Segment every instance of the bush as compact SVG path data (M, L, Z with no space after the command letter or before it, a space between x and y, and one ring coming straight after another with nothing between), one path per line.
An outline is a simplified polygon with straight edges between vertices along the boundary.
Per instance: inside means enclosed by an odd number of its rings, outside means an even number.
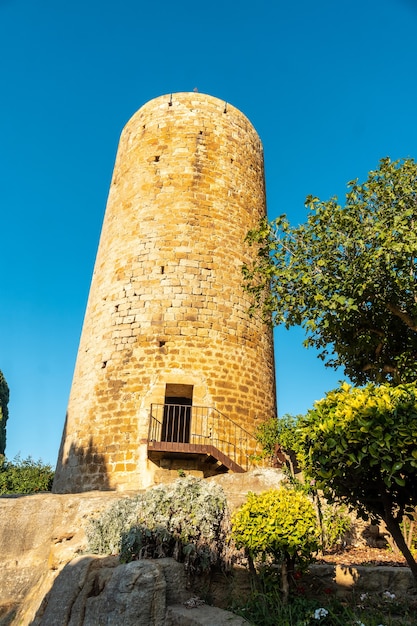
M257 428L255 433L255 437L262 447L262 458L274 456L277 444L287 453L294 452L297 448L297 442L296 427L301 416L292 416L287 414L280 418L272 418L260 424Z
M417 422L417 382L395 386L369 384L363 388L356 388L344 383L337 389L327 393L325 398L315 403L313 408L300 420L298 430L301 462L306 476L312 479L328 500L343 502L350 508L357 510L359 516L377 521L383 520L394 541L405 557L417 582L417 564L409 549L401 528L404 515L413 515L417 504L417 451L416 444Z
M174 483L155 487L135 497L118 501L98 518L91 520L87 528L88 547L91 552L101 554L119 554L122 563L142 558L157 558L169 556L185 563L190 572L207 570L213 565L221 563L227 548L225 527L226 513L226 500L222 489L214 483L196 479L192 477L178 478Z
M319 549L319 537L316 513L310 500L300 491L282 487L278 489L273 489L257 494L250 492L245 503L236 511L232 518L232 535L238 547L243 547L253 556L261 556L264 560L266 555L272 555L274 559L280 560L287 555L294 557L300 561L304 560L310 561L313 553Z
M250 492L245 503L236 511L232 518L232 536L238 548L245 548L251 564L255 558L260 558L264 563L270 557L274 563L281 565L281 581L284 600L288 597L289 587L293 579L295 562L302 568L312 560L314 552L318 550L320 536L317 517L314 507L309 499L302 491L283 487L258 494Z
M23 460L18 455L11 461L3 459L0 467L0 494L25 494L51 491L54 474L53 468L49 464L45 464L40 460L36 461L30 456Z
M344 505L330 505L326 504L322 509L323 543L322 547L323 551L333 551L343 546L349 534L352 530L353 524L351 516L349 514L348 508Z

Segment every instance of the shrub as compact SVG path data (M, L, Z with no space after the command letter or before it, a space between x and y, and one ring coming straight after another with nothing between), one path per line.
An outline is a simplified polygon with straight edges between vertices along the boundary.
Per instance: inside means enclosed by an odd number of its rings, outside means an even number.
M220 562L227 548L224 524L226 517L226 500L222 489L214 483L196 479L192 477L178 478L174 483L155 487L133 498L120 500L98 518L91 520L87 528L88 547L91 552L102 554L119 554L122 562L148 557L157 558L165 556L171 556L185 563L190 572L207 570L211 566Z
M344 382L338 389L328 392L325 398L315 403L313 408L300 421L298 429L302 466L307 476L315 480L317 488L322 490L326 498L344 503L366 519L383 520L397 545L405 557L417 582L417 564L408 547L401 528L404 515L413 515L417 502L417 450L416 445L417 423L417 382L395 386L369 384L363 388L354 388Z
M323 544L321 548L325 551L332 551L341 547L344 541L352 529L353 525L352 519L349 513L348 508L344 505L330 505L326 504L322 509Z
M0 466L0 494L26 494L40 492L51 491L54 473L53 468L49 464L45 464L40 460L36 461L30 456L23 460L18 455L11 461L3 460Z
M250 561L258 557L265 562L270 556L274 562L281 565L281 582L284 599L288 597L289 588L296 562L302 567L312 560L312 556L319 548L319 531L316 513L313 505L309 499L302 491L282 487L278 489L273 489L259 494L249 493L246 501L235 513L232 518L232 536L238 548L245 548Z
M261 457L273 457L276 449L276 445L279 444L283 450L289 453L296 450L297 442L296 427L301 416L292 416L287 414L280 418L272 418L260 424L257 428L255 433L255 437L262 447L262 452Z

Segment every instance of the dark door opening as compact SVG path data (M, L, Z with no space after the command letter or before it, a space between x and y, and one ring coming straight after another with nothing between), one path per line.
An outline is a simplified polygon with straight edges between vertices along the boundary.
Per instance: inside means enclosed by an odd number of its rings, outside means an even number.
M162 428L161 441L187 443L190 441L191 415L193 385L183 385L167 384L165 394Z

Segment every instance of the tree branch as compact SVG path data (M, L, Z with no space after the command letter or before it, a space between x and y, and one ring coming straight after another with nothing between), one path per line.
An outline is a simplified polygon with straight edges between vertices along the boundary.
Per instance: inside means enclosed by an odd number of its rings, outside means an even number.
M417 332L417 325L415 321L409 314L402 310L394 304L388 302L385 306L392 314L396 316L404 322L406 326L415 332Z

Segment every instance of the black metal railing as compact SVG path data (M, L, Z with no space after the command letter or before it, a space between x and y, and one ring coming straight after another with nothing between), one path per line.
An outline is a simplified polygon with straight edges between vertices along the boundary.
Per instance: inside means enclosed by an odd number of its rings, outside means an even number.
M247 471L251 465L251 458L256 452L257 442L253 435L219 411L212 407L194 406L178 404L151 404L150 421L148 438L149 442L165 442L183 444L210 445L217 449Z

